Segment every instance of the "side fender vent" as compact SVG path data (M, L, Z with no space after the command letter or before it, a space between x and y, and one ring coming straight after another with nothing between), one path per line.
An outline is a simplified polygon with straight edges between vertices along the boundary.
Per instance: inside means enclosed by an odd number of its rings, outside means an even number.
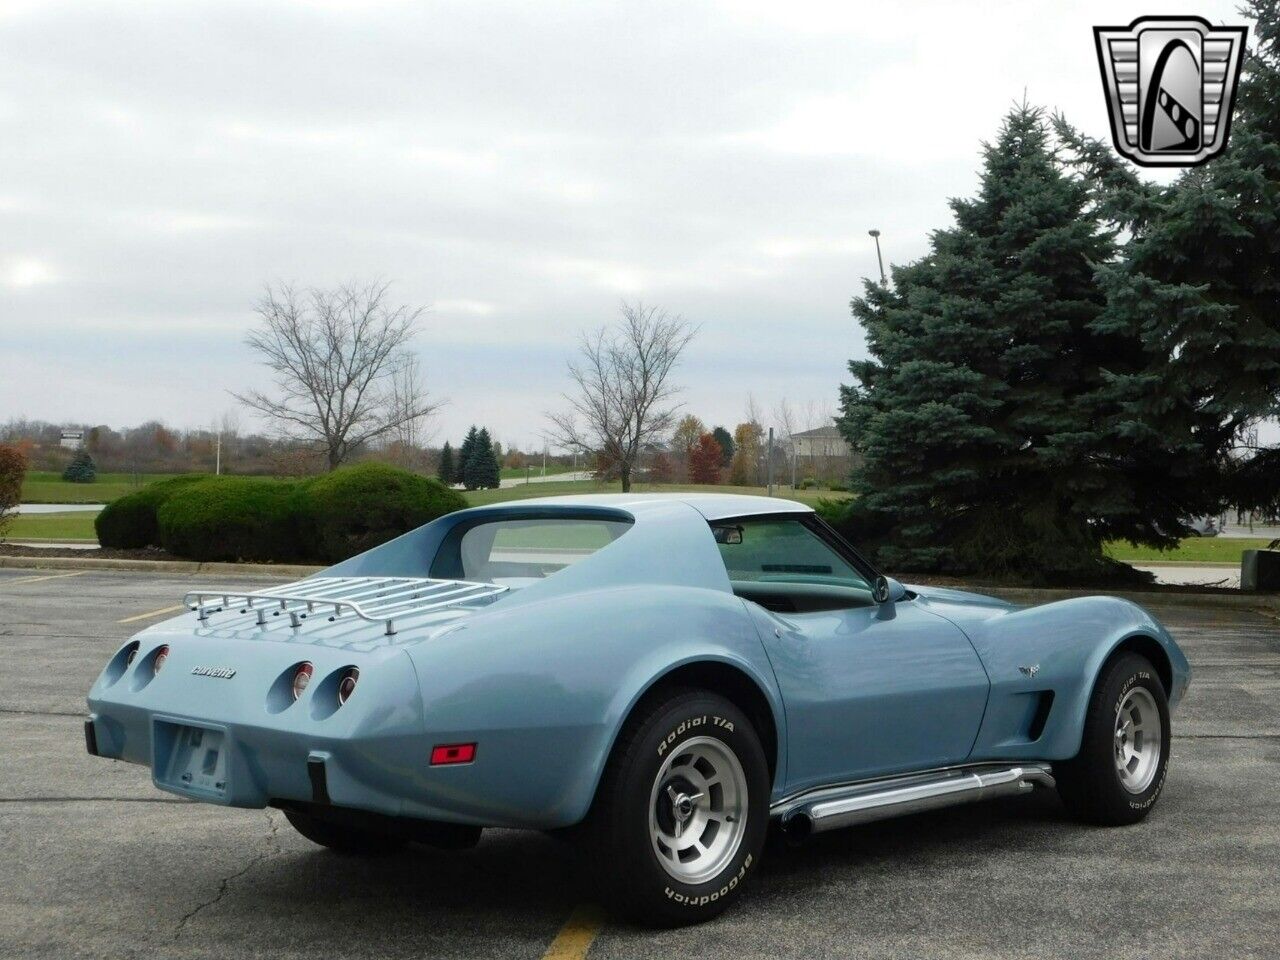
M1054 699L1054 691L1043 691L1038 696L1038 701L1029 726L1027 734L1029 741L1038 741L1043 733L1048 720Z

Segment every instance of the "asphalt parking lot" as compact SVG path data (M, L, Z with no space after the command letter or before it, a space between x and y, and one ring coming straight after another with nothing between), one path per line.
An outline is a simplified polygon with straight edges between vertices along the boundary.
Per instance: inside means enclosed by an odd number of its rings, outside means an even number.
M966 807L821 836L801 848L772 851L747 899L719 920L691 930L653 931L596 922L571 880L564 851L543 835L489 830L477 849L458 854L418 850L389 860L362 861L337 857L296 835L278 812L233 810L187 802L155 790L145 768L87 757L82 737L83 696L112 650L155 612L176 605L196 578L5 569L0 571L0 877L0 957L395 957L536 958L544 956L605 958L954 957L1277 957L1280 947L1280 620L1245 610L1152 606L1187 650L1195 671L1191 691L1174 721L1174 743L1167 788L1151 818L1136 827L1106 830L1071 824L1052 794Z

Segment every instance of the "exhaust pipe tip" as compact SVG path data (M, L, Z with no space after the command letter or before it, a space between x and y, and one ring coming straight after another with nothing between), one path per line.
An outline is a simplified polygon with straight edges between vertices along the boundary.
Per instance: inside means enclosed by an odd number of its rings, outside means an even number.
M804 812L800 811L793 814L784 819L781 825L783 834L789 843L793 845L799 845L811 837L814 831L813 819Z

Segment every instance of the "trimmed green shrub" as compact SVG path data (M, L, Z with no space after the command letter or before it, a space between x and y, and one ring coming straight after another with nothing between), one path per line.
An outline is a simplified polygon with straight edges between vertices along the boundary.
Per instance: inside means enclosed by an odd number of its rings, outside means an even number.
M286 561L305 559L300 526L300 486L297 482L245 477L212 477L190 485L174 493L156 512L161 544L169 553L201 561Z
M301 498L301 521L308 557L328 562L336 562L371 548L446 514L469 506L461 494L446 487L437 480L379 463L367 463L337 470L304 483Z
M101 547L117 549L137 549L160 544L157 511L175 493L195 483L208 479L206 474L191 474L154 482L135 492L119 498L109 504L95 517L95 529Z
M27 467L27 459L23 451L16 446L0 445L0 536L2 536L12 519L21 500L21 492Z
M62 473L62 479L67 482L82 483L93 483L96 479L96 465L88 452L82 449L78 451Z

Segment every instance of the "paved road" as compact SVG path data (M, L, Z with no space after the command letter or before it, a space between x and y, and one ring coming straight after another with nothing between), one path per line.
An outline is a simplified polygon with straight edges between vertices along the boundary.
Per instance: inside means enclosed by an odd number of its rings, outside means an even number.
M104 508L105 504L30 504L24 503L18 505L16 512L22 514L44 514L74 512L89 512L98 513Z
M154 790L143 768L88 758L82 740L83 695L111 650L144 621L117 622L177 603L191 579L0 570L0 878L0 957L171 957L231 960L249 957L374 957L541 958L580 902L558 845L538 835L490 830L476 850L458 854L418 851L390 860L367 862L336 857L297 836L276 811L241 811L188 803ZM1197 674L1176 726L1167 791L1152 818L1136 828L1101 830L1070 824L1052 794L956 809L828 835L767 860L748 899L724 918L694 930L658 932L606 924L589 948L591 959L732 957L736 960L840 957L1087 958L1276 957L1280 929L1280 621L1252 613L1170 607L1158 610L1185 645ZM563 937L572 957L591 939L589 926Z
M542 476L538 475L536 467L529 477L504 478L500 480L500 487L504 489L521 486L530 483L584 481L589 480L593 477L593 473L589 471L567 472Z

